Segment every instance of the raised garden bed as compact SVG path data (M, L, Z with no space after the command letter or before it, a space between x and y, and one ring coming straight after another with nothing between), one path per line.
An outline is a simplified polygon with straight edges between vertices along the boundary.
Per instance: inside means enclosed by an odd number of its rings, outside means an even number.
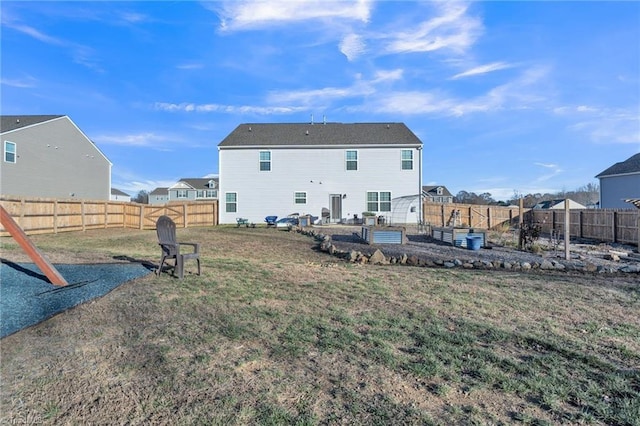
M405 240L406 229L403 227L388 227L366 226L362 226L361 236L364 241L369 244L404 244Z
M480 246L483 247L486 245L486 231L470 228L440 227L433 227L431 231L431 235L433 239L447 243L457 247L467 248L467 237L477 237L481 238Z

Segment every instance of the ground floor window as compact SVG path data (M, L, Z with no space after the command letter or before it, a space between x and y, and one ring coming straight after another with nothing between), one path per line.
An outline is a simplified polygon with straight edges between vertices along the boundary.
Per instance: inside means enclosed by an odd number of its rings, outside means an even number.
M391 191L368 191L367 194L367 211L374 212L391 212Z
M228 213L233 213L237 212L237 193L235 192L228 192L230 193L226 193L225 200L225 211Z

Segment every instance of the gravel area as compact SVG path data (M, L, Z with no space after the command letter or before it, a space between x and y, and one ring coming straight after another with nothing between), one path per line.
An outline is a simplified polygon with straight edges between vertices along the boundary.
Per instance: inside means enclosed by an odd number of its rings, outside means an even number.
M585 241L572 241L570 245L570 259L565 261L564 242L560 242L555 248L553 242L541 237L537 243L543 249L539 254L518 250L516 246L518 236L511 234L488 233L486 246L478 250L469 250L438 241L423 233L418 233L416 229L407 228L407 240L405 244L381 244L369 245L360 238L361 226L323 226L314 228L315 232L330 236L332 243L337 250L345 252L358 251L369 256L378 249L388 258L392 257L399 259L404 255L415 256L422 261L430 261L438 264L453 263L457 266L476 263L476 267L482 267L477 261L486 266L490 263L495 267L507 263L509 268L528 262L534 269L544 262L556 265L556 269L562 269L591 272L606 272L610 273L621 272L640 272L640 258L636 248L628 245L593 243Z

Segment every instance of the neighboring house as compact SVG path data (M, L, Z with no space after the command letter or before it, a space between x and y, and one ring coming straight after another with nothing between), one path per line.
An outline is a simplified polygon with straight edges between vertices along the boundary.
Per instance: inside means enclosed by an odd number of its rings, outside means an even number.
M220 200L220 224L236 223L236 218L245 218L252 222L263 223L266 216L274 215L282 217L295 213L312 215L328 222L346 222L361 216L363 212L372 212L388 220L392 210L393 199L419 193L420 185L422 141L403 123L365 123L281 124L269 123L264 124L241 124L219 144Z
M104 200L110 200L111 170L112 164L90 139L84 134L67 115L2 115L0 136L1 136L3 155L0 165L0 192L4 195L66 199L70 198Z
M182 178L175 184L168 188L168 197L170 202L175 201L203 201L218 200L218 178Z
M552 200L542 201L536 204L533 208L538 209L565 210L565 199L556 199ZM587 207L581 204L570 199L568 199L569 203L569 209L586 209Z
M453 196L446 187L442 186L422 186L422 195L425 201L433 203L438 203L440 204L445 203L453 203Z
M626 209L633 208L624 199L640 198L640 153L634 155L622 162L617 163L595 176L600 182L600 208L607 209Z
M113 201L121 201L130 202L132 197L128 194L127 194L120 190L113 188L111 188L111 195L110 200Z
M162 205L168 203L169 199L169 189L166 187L160 187L155 189L150 193L148 195L148 204L153 205Z

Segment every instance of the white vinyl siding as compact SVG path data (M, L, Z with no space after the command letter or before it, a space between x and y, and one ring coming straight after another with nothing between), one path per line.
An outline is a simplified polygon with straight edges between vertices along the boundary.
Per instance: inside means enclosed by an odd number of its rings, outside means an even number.
M233 213L237 212L237 200L238 200L236 192L228 192L225 196L225 211L228 213Z
M359 170L358 169L358 151L354 150L347 150L345 154L346 164L346 170L351 171Z
M401 166L402 170L413 170L413 150L401 150Z
M269 151L260 151L259 156L260 161L259 162L259 170L262 171L271 171L271 152Z
M5 141L4 146L4 161L10 163L16 163L16 157L17 159L16 150L16 146L15 142Z

